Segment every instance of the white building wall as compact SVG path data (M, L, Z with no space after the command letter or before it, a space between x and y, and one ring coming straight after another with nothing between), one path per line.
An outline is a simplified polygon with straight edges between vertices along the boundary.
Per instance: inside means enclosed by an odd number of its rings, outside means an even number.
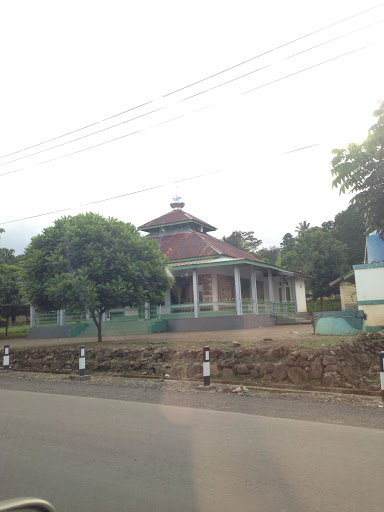
M296 299L297 303L297 312L300 313L306 313L307 311L307 306L305 292L305 283L304 279L297 276L295 276Z
M375 263L377 264L358 265L354 266L357 297L358 309L363 311L367 314L366 327L380 327L384 325L384 263Z

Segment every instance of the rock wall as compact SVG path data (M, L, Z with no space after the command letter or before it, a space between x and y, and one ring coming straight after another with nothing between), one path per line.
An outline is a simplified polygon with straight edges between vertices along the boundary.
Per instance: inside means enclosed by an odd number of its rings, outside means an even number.
M259 384L280 383L303 385L320 385L328 387L340 387L376 390L380 389L379 372L379 352L384 349L384 330L380 333L371 332L367 335L362 335L350 341L341 342L335 345L324 345L317 349L302 349L292 350L286 346L270 348L243 347L235 341L233 347L224 349L212 348L210 352L211 368L211 376L229 380L256 380ZM203 359L202 349L192 348L185 351L179 351L173 348L148 346L143 348L130 348L126 346L106 347L86 348L86 371L90 373L95 372L109 372L136 375L148 375L195 378L202 379ZM78 348L42 348L11 351L10 365L13 370L41 371L71 373L78 371Z

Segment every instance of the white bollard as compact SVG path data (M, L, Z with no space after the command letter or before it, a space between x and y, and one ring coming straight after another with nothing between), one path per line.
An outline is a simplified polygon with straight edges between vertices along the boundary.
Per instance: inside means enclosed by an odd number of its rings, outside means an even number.
M79 350L79 375L81 376L85 376L85 345L80 345Z
M205 346L203 349L203 370L204 386L210 386L210 359L209 346Z
M4 345L3 365L3 367L4 370L9 370L9 353L10 345Z

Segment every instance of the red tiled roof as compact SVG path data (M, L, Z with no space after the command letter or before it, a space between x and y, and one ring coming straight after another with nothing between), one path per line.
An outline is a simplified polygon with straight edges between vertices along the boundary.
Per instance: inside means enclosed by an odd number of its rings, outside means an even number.
M207 234L199 233L195 231L185 232L187 233L168 234L160 235L153 238L159 241L161 251L170 261L175 260L213 256L228 256L232 258L239 258L264 263L264 261L230 245Z
M187 222L194 221L198 223L209 227L216 231L215 227L182 210L174 210L164 215L146 223L138 227L139 230L144 228L183 222Z

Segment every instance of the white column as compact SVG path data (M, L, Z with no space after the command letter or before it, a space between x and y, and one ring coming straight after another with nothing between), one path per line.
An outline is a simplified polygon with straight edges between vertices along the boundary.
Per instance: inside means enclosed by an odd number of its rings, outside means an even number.
M253 309L253 314L258 314L258 309L257 288L257 280L256 269L252 268L251 271L251 297Z
M236 314L239 316L243 315L242 314L242 303L241 290L240 269L236 264L234 267L235 294L236 308Z
M199 299L198 284L198 280L197 269L193 269L193 274L192 272L193 278L193 291L194 311L194 317L197 318L199 317Z
M171 312L171 290L169 289L166 291L166 295L164 303L164 308L162 309L162 313L165 314L170 314Z
M269 300L271 303L271 310L272 314L274 310L274 304L273 306L274 300L274 295L273 278L271 269L268 269L268 277L269 295Z
M212 296L213 306L213 310L216 311L219 309L218 302L218 285L217 272L215 271L211 273L212 277Z
M36 314L35 307L31 306L30 307L30 326L31 328L35 326L36 318Z
M282 298L282 302L285 303L286 301L286 290L285 286L286 282L285 281L285 277L283 273L281 276L281 280Z
M296 280L294 276L291 279L291 299L294 303L295 311L296 314L297 312L297 305L296 286Z
M150 304L149 302L145 302L145 320L149 320L150 318Z
M65 324L65 310L60 309L59 312L59 324L60 326L64 326Z
M103 313L101 319L101 320L104 324L106 321L106 313Z

